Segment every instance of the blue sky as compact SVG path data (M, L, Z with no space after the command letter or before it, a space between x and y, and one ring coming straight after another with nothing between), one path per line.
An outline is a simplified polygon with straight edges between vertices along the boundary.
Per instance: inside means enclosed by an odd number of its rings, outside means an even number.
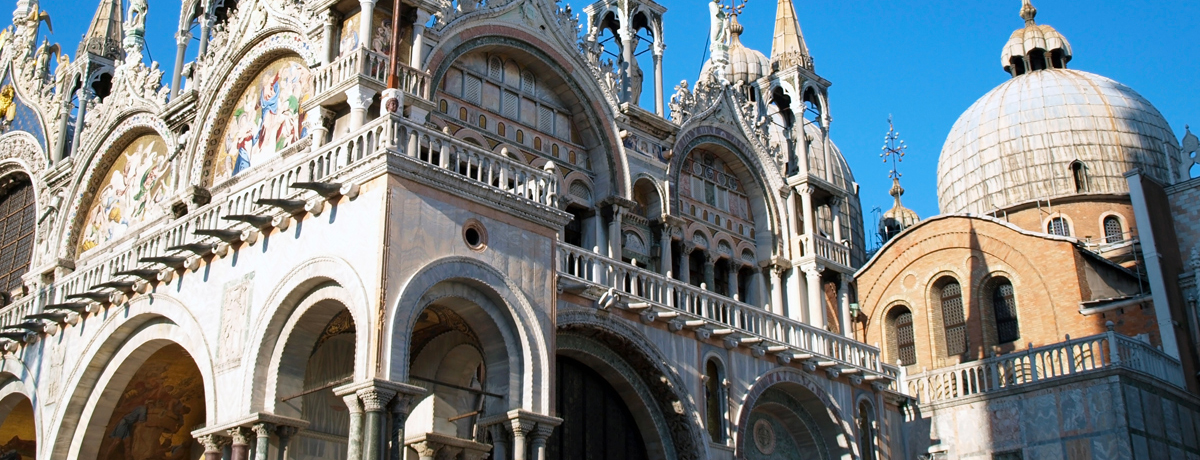
M821 1L795 0L801 26L819 74L834 83L830 90L831 135L849 161L858 182L868 232L873 231L872 207L890 208L888 167L878 158L890 113L909 148L902 167L906 205L925 217L937 214L936 162L946 136L957 117L977 99L1008 78L1000 66L1000 50L1013 30L1023 26L1019 0L931 0L919 2L884 0ZM1110 0L1034 0L1040 23L1053 25L1071 41L1075 55L1068 67L1106 76L1134 88L1159 108L1179 137L1183 136L1185 123L1200 126L1200 2L1169 1L1141 2ZM708 22L707 2L700 0L660 0L668 9L666 16L664 81L668 92L682 79L694 82L704 59ZM175 32L181 1L150 0L147 35L150 54L168 71L173 64ZM73 53L96 8L91 1L42 0L42 8L50 12L57 32L51 37ZM769 56L777 3L769 0L750 0L739 20L745 27L741 42ZM577 13L587 4L570 2ZM649 106L651 90L644 91L645 105ZM648 60L643 66L650 76Z

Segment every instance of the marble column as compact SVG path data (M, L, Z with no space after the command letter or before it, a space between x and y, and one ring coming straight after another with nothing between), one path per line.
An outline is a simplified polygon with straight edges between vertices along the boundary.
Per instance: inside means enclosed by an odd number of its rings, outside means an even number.
M235 427L227 431L232 441L231 448L230 460L249 460L249 449L252 436L250 430L243 427Z
M831 213L833 228L833 239L836 244L841 244L842 238L841 215L840 211L841 199L837 197L829 198L829 204Z
M532 460L546 460L547 450L546 446L548 439L552 434L555 427L543 423L539 423L533 433L531 433L532 441Z
M665 116L664 102L663 68L662 66L664 45L660 42L655 42L653 50L655 81L655 113L660 117Z
M672 230L670 226L664 225L661 227L660 240L660 263L659 270L660 274L666 278L672 278L674 256L672 246Z
M388 460L403 460L405 448L404 442L405 438L405 424L415 402L417 402L417 395L397 394L388 405L390 414L390 427L388 453Z
M488 430L491 434L491 442L493 446L493 457L489 460L509 460L509 443L508 439L509 435L508 428L504 423L498 423L488 427Z
M78 97L79 105L75 125L75 129L72 144L72 148L73 152L67 153L65 156L72 154L80 150L85 124L88 104L93 96L90 89L85 86L78 91Z
M623 235L622 228L622 219L623 209L615 204L610 204L611 210L611 218L609 224L609 257L618 261L622 259L622 239Z
M200 33L197 57L197 61L201 61L207 53L208 43L209 42L210 30L214 22L212 18L207 13L198 18L200 25Z
M804 268L807 284L806 288L808 296L808 323L813 326L824 329L827 324L825 317L825 310L822 304L821 279L821 274L823 267L817 265Z
M366 120L367 111L371 104L376 93L374 90L361 85L357 85L345 91L347 102L351 109L349 130L352 132L362 127Z
M288 446L292 437L295 436L299 429L293 426L279 426L276 431L279 440L278 445L278 455L277 460L287 460L290 455Z
M691 266L691 260L690 256L692 252L696 250L697 246L693 243L684 241L681 250L681 264L679 276L680 281L686 284L690 284Z
M274 424L263 422L253 424L252 429L256 436L256 442L254 452L254 460L269 460L270 438L270 434L275 428Z
M784 296L784 289L782 283L782 273L784 269L778 265L771 265L765 268L769 273L770 280L771 300L771 311L782 315L785 314L783 298Z
M73 105L69 97L62 101L61 111L61 115L59 119L59 127L55 144L55 148L52 154L52 161L56 163L65 157L70 154L67 145L67 132L69 128L70 115Z
M209 434L198 437L198 439L204 448L204 460L221 460L223 448L224 446L229 444L229 438L214 434Z
M760 307L770 307L764 298L767 291L761 268L750 264L751 276L749 288L752 292L747 294L747 298L750 300L749 304ZM767 311L775 311L770 309Z
M705 263L703 271L705 287L707 290L715 292L715 264L719 257L712 252L706 251L705 256Z
M423 10L417 9L417 16L413 26L413 44L411 54L410 66L419 70L423 68L424 38L425 24L430 20L431 14Z
M528 447L527 446L527 438L532 434L535 427L535 423L530 421L525 421L518 419L510 420L512 428L513 442L512 460L527 460Z
M361 10L359 18L359 48L366 50L370 50L372 42L372 38L374 31L373 20L373 16L376 0L360 0L360 4Z
M308 125L308 129L311 137L310 148L314 150L318 149L324 145L328 135L327 122L333 118L334 112L321 106L317 106L312 109L306 114L305 121Z
M184 63L186 56L186 48L192 37L190 32L186 31L181 31L176 35L177 47L177 52L175 60L175 66L172 75L170 89L170 98L173 99L179 93Z
M324 35L322 44L321 63L328 66L335 58L337 41L336 28L339 17L332 9L327 9L320 15L323 22L323 31Z
M838 305L841 321L842 333L847 337L853 339L854 335L853 319L850 313L849 285L852 279L849 275L838 273L839 288L837 294Z
M394 391L377 388L360 389L356 393L362 402L365 413L363 436L362 460L384 460L385 456L384 412L388 404L395 395Z
M618 32L622 54L621 59L622 64L620 68L621 85L620 92L620 101L634 106L638 105L638 101L630 99L633 93L632 86L632 68L635 57L633 53L634 44L633 40L634 36L628 25L623 24L623 27Z
M728 271L727 276L728 282L728 297L736 300L743 301L740 291L739 280L739 270L740 268L732 258L728 260Z
M815 255L815 215L812 200L812 196L815 191L815 187L809 185L806 189L800 192L800 196L802 205L803 223L803 229L806 236L804 240L805 247L804 250L805 255Z
M349 424L347 460L358 460L362 459L363 441L363 409L357 394L352 393L341 396L347 406L349 417Z

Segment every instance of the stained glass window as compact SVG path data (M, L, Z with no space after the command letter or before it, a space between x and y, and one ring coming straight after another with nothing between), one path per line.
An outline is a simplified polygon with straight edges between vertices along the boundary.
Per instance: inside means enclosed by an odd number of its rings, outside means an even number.
M13 182L6 191L0 186L0 286L1 292L7 293L21 286L22 282L21 278L29 269L34 237L34 222L35 218L33 188L26 178L22 177Z

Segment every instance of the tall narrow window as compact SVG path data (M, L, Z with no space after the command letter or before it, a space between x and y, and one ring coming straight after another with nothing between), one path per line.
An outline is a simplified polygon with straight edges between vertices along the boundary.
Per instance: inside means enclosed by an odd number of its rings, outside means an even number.
M1074 183L1076 193L1088 192L1086 172L1085 168L1082 162L1078 161L1073 161L1070 166L1072 176Z
M1118 243L1124 241L1124 237L1121 224L1119 218L1115 216L1108 216L1103 219L1103 224L1105 236L1105 243Z
M1055 217L1048 222L1047 227L1047 232L1053 235L1064 236L1070 236L1070 226L1066 219L1061 217Z
M957 281L949 280L941 288L940 297L947 352L947 356L960 355L967 351L966 322L961 287Z
M858 412L858 432L860 453L863 460L876 460L875 447L875 427L873 414L870 405L865 400L859 403Z
M715 359L709 359L706 364L705 373L706 425L713 443L724 443L724 389L722 382L721 369Z
M1008 343L1016 341L1020 336L1013 286L1009 281L1003 280L998 283L993 291L993 305L998 343Z
M910 366L916 364L915 339L913 324L913 315L909 309L901 305L892 309L888 315L889 327L887 340L889 348L889 361L899 361L900 365Z
M33 187L24 176L16 177L11 176L0 180L0 305L4 305L8 293L22 285L22 276L28 271L32 253L35 217Z

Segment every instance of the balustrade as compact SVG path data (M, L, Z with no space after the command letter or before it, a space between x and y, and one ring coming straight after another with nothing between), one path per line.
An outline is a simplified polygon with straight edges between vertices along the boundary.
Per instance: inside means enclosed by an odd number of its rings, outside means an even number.
M822 236L816 235L814 237L816 255L820 257L843 266L850 267L850 252L848 247L840 243L834 241Z
M1078 339L1069 339L1064 342L962 364L948 368L907 376L903 390L923 403L947 401L1107 368L1121 368L1140 372L1179 387L1185 386L1180 363L1146 343L1110 331L1106 333Z

